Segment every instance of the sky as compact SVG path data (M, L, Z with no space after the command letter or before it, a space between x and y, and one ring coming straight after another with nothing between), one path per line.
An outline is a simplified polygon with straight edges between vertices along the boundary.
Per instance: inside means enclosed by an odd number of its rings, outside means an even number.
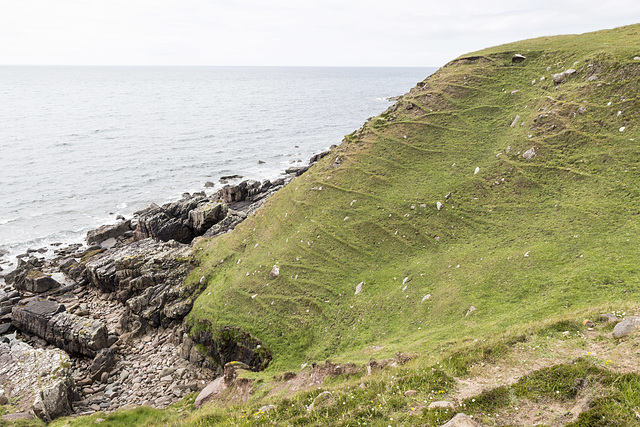
M455 1L437 0L76 0L0 0L0 65L151 65L274 66L440 66L460 55L487 47L524 39L549 35L582 33L640 22L640 0L461 0Z

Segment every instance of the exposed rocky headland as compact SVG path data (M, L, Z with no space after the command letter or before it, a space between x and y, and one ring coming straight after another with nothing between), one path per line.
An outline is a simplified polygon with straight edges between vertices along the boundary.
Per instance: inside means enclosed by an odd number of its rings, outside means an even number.
M267 198L306 170L308 166L287 171L286 177L273 181L243 181L236 185L227 185L208 197L205 193L184 194L180 200L160 206L154 204L115 224L103 226L86 234L86 244L58 245L29 251L18 256L17 268L4 275L5 285L0 291L0 401L13 405L14 411L6 419L38 417L46 421L63 415L110 411L129 405L147 405L163 409L189 393L200 390L224 372L224 365L232 361L247 363L249 369L263 368L269 361L257 358L250 348L261 347L247 336L247 343L234 341L210 343L204 337L190 336L182 323L205 284L187 287L184 280L193 267L189 260L192 244L199 238L212 238L228 232L259 208ZM312 158L311 164L322 157L323 153Z

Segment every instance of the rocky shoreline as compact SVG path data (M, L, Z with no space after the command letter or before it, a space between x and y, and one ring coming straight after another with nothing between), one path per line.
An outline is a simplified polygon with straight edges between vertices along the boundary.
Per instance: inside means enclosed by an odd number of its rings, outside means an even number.
M248 342L207 343L206 347L195 345L204 337L191 337L182 322L205 284L184 287L184 280L193 267L188 260L192 245L201 238L212 238L228 232L259 208L273 194L325 155L329 151L313 156L308 166L288 169L285 177L274 181L243 181L236 185L226 185L210 197L204 193L184 194L180 200L163 206L153 205L116 224L103 226L87 234L86 245L78 244L31 250L19 256L16 269L3 275L6 284L0 291L0 405L10 405L10 412L2 418L12 420L36 416L46 421L63 415L113 411L126 406L148 405L162 409L190 393L201 390L224 371L224 365L231 361L256 360L251 348L260 348L259 343ZM247 366L253 369L263 368L269 361L258 358L260 366ZM201 350L213 345L215 352ZM43 257L52 248L53 256Z

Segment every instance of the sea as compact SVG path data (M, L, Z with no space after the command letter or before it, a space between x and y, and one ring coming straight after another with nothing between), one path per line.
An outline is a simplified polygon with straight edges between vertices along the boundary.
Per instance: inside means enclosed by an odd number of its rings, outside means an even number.
M184 192L204 191L209 194L221 189L220 176L235 175L257 180L279 178L289 166L306 165L310 157L342 141L343 136L361 127L368 118L380 114L393 103L388 98L403 94L434 72L435 68L259 67L97 67L1 66L0 71L0 267L7 271L15 264L15 256L31 248L83 242L87 231L104 224L114 223L119 215L130 218L133 213L154 203L161 204L179 199ZM213 188L203 187L207 181L215 183Z

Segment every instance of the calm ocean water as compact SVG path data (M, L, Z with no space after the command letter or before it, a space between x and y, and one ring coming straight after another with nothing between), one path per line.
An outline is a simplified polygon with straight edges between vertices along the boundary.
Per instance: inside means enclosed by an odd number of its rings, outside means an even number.
M391 104L383 98L402 94L433 72L435 68L289 68L267 67L0 67L0 252L8 250L5 260L30 247L40 247L55 242L82 242L87 230L115 221L117 215L128 216L154 202L160 204L178 199L183 192L203 191L206 180L217 184L209 193L221 188L219 176L241 174L246 179L277 178L291 164L306 164L310 156L340 142L343 136L360 127L367 118L379 114Z

